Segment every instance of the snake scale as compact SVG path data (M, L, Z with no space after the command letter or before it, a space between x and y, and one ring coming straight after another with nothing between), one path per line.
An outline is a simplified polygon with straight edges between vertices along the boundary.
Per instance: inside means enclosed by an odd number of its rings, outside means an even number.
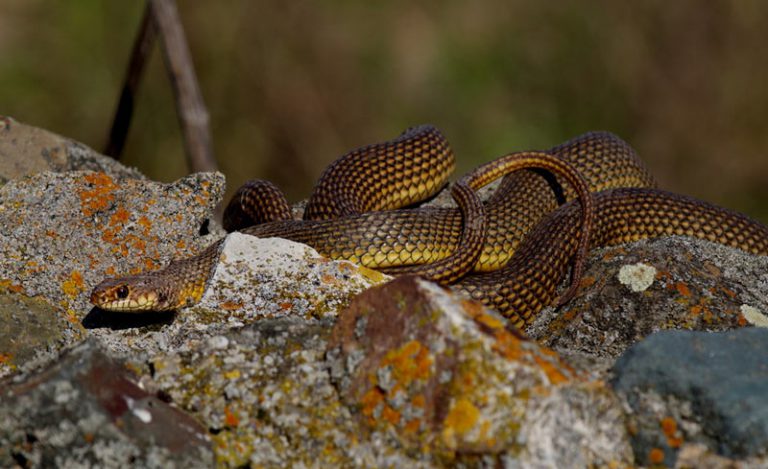
M768 255L768 227L741 214L689 197L656 189L654 180L629 144L608 132L590 132L543 152L515 152L478 168L452 185L452 194L460 208L417 207L401 209L438 193L455 166L453 154L441 133L432 126L422 126L408 130L396 139L352 150L328 167L321 177L307 205L303 220L291 220L289 204L275 186L265 181L250 182L238 190L224 213L225 228L260 237L280 237L308 244L329 258L350 260L392 274L414 273L446 283L506 315L519 328L530 323L542 308L555 302L557 291L575 258L572 287L560 299L567 299L574 291L587 248L671 235L682 235L713 241L756 254ZM193 257L172 262L165 269L141 275L105 280L92 291L91 300L99 308L118 311L169 310L191 305L200 300L218 259L222 240ZM482 204L475 190L503 175L499 188Z

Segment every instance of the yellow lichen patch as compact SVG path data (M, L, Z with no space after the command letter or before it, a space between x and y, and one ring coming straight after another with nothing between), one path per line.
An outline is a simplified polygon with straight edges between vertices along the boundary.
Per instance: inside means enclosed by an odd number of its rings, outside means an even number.
M465 435L473 429L479 420L480 411L472 402L465 398L459 398L451 407L443 422L442 436L445 444L450 447L456 447L455 439Z
M69 279L62 282L62 289L66 295L71 298L75 298L78 294L84 290L84 283L82 275L79 271L72 271Z
M375 270L362 266L358 266L358 271L361 275L369 280L374 283L378 284L384 280L384 274Z
M539 356L534 356L534 359L539 366L546 375L549 380L551 384L560 384L569 381L569 379L556 364ZM557 365L561 365L558 360Z
M99 211L108 209L114 200L114 192L118 187L110 176L104 173L99 172L85 175L84 178L87 183L86 188L81 189L78 194L80 199L81 209L84 215L90 216Z
M415 380L425 380L429 378L433 361L428 349L416 340L412 340L395 350L391 350L386 354L381 363L382 367L390 366L392 370L392 375L396 382L396 388L403 388L408 386Z
M228 379L235 379L240 378L241 374L239 370L235 369L224 373L224 377Z

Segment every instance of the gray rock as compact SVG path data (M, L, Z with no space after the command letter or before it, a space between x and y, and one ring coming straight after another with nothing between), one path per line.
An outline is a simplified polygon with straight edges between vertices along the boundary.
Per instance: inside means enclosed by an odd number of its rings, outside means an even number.
M568 354L581 354L611 359L618 356L630 346L653 332L666 329L681 329L711 331L723 331L768 321L768 258L748 254L739 250L700 240L678 237L671 237L628 244L599 250L592 254L577 297L560 309L546 308L526 332L546 345Z
M0 293L0 378L41 363L45 363L57 358L61 349L78 343L84 336L84 331L79 325L66 318L61 309L50 304L39 298L31 298L9 291Z
M400 467L433 467L432 463L405 454L385 433L363 433L353 410L343 405L331 381L324 355L332 324L331 320L308 321L298 318L283 317L276 319L263 319L200 344L194 349L180 350L157 356L151 360L153 374L147 381L147 386L168 395L177 405L191 413L211 430L217 454L217 464L222 467Z
M143 175L133 168L127 168L109 157L100 154L80 143L45 130L20 123L9 117L0 116L0 181L5 181L46 171L63 172L77 170L92 170L106 173L117 178L127 178L144 179Z
M123 366L104 355L94 341L87 341L64 356L52 367L39 373L0 382L0 467L71 467L212 467L213 454L207 432L193 419L138 387Z
M745 328L723 333L707 333L684 331L665 331L657 333L629 349L614 365L612 385L626 401L631 410L630 425L636 430L632 441L636 456L642 464L657 463L663 454L663 463L669 466L674 465L677 451L683 442L703 444L718 454L730 458L763 457L768 464L768 355L768 328Z
M483 456L499 454L504 464L514 467L555 467L631 463L631 454L618 401L602 383L584 381L552 351L506 329L504 320L497 314L472 301L457 297L431 283L410 277L403 277L360 294L339 318L329 345L331 371L344 403L359 410L361 422L369 428L392 436L408 452L425 455L436 454L440 464L480 464Z
M86 172L42 173L24 179L10 181L0 189L0 277L28 296L41 295L53 304L59 305L80 320L89 307L88 296L92 287L106 276L156 269L174 257L192 254L216 238L202 233L223 191L224 181L220 174L200 173L166 184L134 179L116 180L104 173Z

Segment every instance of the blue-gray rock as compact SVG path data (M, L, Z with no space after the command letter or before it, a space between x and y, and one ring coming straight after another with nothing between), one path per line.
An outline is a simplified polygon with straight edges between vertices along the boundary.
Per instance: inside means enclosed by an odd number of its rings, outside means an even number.
M709 333L686 331L666 331L657 333L629 349L614 365L612 384L631 409L629 424L635 431L633 442L636 458L641 464L660 463L674 465L678 448L685 443L703 444L719 454L733 459L768 455L768 328L747 328L722 333Z

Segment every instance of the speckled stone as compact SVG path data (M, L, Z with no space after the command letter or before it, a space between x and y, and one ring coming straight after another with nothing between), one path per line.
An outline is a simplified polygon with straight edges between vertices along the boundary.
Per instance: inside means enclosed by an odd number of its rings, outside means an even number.
M0 378L38 364L48 362L57 358L61 349L75 344L83 339L85 332L79 324L68 321L60 309L39 298L31 298L9 291L0 292Z
M261 239L238 233L232 233L226 239L220 259L207 290L200 303L192 312L202 309L224 312L221 321L238 321L249 322L260 318L293 317L312 319L336 316L337 312L347 306L352 297L372 286L388 280L388 276L346 261L330 261L306 245L278 238Z
M104 172L118 179L127 178L144 179L143 175L134 169L123 166L111 158L100 154L83 144L42 129L21 123L9 117L0 116L0 181L4 182L45 171L62 172L77 170L90 170Z
M551 308L543 310L535 322L526 332L546 345L567 353L579 353L600 357L615 358L636 342L656 331L668 329L711 331L724 331L751 325L768 314L768 257L751 255L736 249L701 240L678 237L668 237L601 249L592 254L576 298L558 310ZM656 271L650 278L647 273Z
M618 401L602 383L584 381L552 351L506 328L502 317L474 302L456 297L433 284L411 277L403 277L360 294L339 318L327 351L332 363L331 373L346 404L359 409L360 421L372 429L396 435L400 444L409 451L428 451L437 454L443 463L471 461L466 455L500 454L505 464L526 467L533 465L556 467L631 463L631 455Z
M53 366L38 373L17 376L15 380L0 382L0 467L209 467L213 466L213 454L207 432L195 420L138 387L124 367L103 354L94 340L81 344L64 356Z
M761 457L768 463L768 328L745 328L721 333L709 333L685 331L665 331L654 334L628 350L616 363L613 369L615 376L611 383L631 408L630 423L634 429L633 444L638 461L645 464L662 462L669 466L674 466L678 448L684 443L703 444L716 453L729 458Z
M24 179L10 181L0 189L0 283L12 287L29 296L41 295L50 302L63 308L73 320L81 319L90 308L88 298L91 288L105 277L157 269L174 257L193 254L214 240L214 236L205 233L215 205L220 200L224 185L223 176L217 173L199 173L168 184L132 179L116 180L105 173L84 171L61 173L41 173Z

